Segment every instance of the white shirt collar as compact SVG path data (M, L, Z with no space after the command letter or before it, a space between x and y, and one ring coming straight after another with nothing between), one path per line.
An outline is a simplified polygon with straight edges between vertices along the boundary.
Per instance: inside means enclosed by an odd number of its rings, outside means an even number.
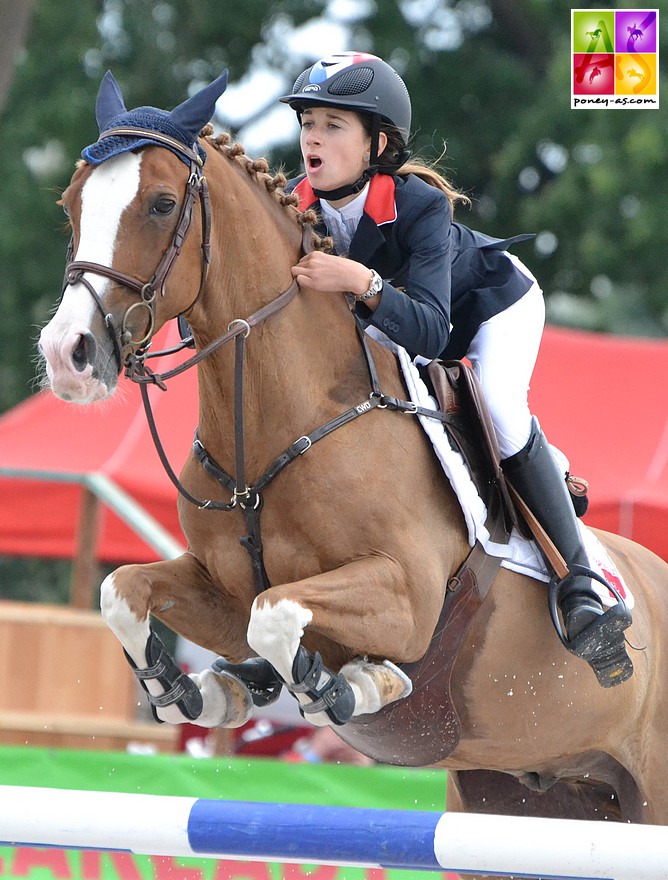
M353 199L340 208L336 208L330 204L327 200L321 198L321 204L324 214L331 216L338 213L343 219L348 220L356 219L357 221L361 218L369 191L369 183L367 183L361 192Z
M324 199L320 200L323 217L329 232L333 236L338 254L344 254L348 252L351 241L363 213L369 190L368 182L363 190L353 199L340 208L336 208Z

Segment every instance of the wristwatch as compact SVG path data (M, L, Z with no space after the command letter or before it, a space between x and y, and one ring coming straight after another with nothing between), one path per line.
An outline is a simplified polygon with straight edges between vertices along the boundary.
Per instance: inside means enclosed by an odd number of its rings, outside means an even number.
M356 302L363 302L375 296L382 291L383 281L379 274L375 270L371 270L371 281L368 290L364 293L355 297Z

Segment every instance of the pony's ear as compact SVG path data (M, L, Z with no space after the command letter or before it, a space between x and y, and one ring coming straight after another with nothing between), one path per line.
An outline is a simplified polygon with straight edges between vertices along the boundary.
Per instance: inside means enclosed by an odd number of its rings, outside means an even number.
M214 114L216 102L226 89L228 77L228 72L226 68L221 75L210 84L173 109L170 114L171 121L178 127L192 135L194 142L202 129L212 118Z
M106 130L111 119L118 115L126 110L120 88L112 73L108 69L103 78L98 93L96 103L96 118L100 133Z

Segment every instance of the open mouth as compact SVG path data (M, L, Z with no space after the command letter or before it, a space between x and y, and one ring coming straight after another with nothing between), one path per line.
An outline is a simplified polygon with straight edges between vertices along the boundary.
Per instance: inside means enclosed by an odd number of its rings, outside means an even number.
M313 170L317 169L322 166L322 161L319 157L313 156L308 156L307 161L309 170Z

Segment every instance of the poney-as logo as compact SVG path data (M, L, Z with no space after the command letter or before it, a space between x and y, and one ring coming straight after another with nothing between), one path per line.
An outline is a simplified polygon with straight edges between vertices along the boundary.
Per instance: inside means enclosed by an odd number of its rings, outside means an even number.
M571 107L575 109L611 108L616 109L659 109L658 37L659 9L612 10L608 9L573 9L571 13Z

